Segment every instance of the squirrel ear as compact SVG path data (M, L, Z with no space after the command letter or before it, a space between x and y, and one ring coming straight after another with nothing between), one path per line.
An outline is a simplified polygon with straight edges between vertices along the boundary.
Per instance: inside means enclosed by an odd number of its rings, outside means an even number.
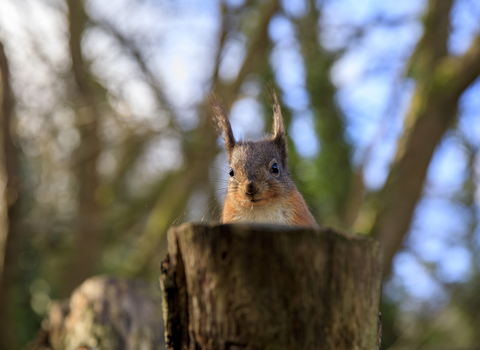
M283 123L283 117L282 117L280 105L276 94L272 88L271 92L273 100L273 137L274 139L278 137L284 137L285 133L285 131Z
M271 88L271 92L273 100L273 135L272 140L277 147L280 154L283 166L286 170L287 166L287 156L288 152L287 147L287 142L285 134L285 130L283 122L283 117L282 117L280 105L275 91Z
M230 158L231 153L236 143L230 123L225 110L223 106L219 100L213 93L208 96L213 112L214 116L215 126L220 135L223 131L223 137L225 141L225 148Z

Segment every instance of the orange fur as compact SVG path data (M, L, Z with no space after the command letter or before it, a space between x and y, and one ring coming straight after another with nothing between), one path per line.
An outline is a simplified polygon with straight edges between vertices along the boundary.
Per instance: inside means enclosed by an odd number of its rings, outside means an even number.
M293 214L291 218L291 224L296 225L312 227L316 228L318 226L315 220L309 210L303 198L298 191L294 191L287 201L287 207L291 208Z
M222 223L231 223L235 222L235 215L236 211L232 201L231 201L227 199L225 201L223 210L222 215Z

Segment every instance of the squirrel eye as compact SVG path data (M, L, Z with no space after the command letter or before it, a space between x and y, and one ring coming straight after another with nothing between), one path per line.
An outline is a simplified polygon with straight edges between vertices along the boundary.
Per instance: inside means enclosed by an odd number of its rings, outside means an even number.
M231 168L230 167L229 174L232 178L234 175L234 170Z
M271 172L274 174L278 174L279 172L279 168L277 163L274 163L271 168Z

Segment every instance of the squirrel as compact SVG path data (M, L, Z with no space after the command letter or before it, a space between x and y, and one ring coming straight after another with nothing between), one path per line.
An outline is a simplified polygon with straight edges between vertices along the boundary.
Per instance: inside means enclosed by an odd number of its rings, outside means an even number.
M273 107L273 135L259 141L236 141L234 137L229 119L220 101L214 95L210 95L210 100L217 129L223 136L230 166L228 184L222 216L222 223L269 223L304 226L318 228L318 225L309 210L303 198L290 177L287 164L287 141L280 107L276 93L272 89Z

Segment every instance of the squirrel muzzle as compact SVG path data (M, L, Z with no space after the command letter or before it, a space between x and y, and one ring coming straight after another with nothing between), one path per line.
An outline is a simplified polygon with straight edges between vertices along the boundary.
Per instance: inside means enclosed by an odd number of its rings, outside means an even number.
M258 188L254 182L253 181L249 181L247 182L246 182L244 190L246 195L252 196L258 192Z
M249 201L254 203L259 201L262 199L258 198L259 193L259 188L257 184L253 181L249 180L247 181L246 181L243 187L244 192L245 196Z

